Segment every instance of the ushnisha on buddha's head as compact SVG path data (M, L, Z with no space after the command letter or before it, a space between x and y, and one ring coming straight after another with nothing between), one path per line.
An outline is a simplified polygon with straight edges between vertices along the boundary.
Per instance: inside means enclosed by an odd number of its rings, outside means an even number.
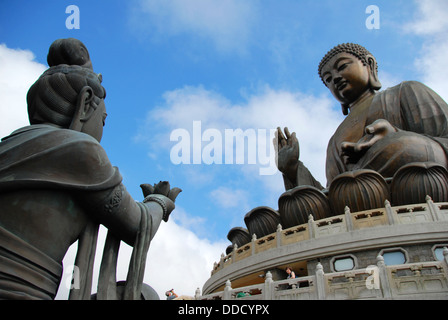
M324 83L328 88L336 99L341 103L344 115L348 115L348 109L363 97L374 93L381 88L381 84L378 78L378 68L376 60L372 54L366 49L358 44L349 43L345 43L336 46L327 53L321 61L318 68L319 75Z

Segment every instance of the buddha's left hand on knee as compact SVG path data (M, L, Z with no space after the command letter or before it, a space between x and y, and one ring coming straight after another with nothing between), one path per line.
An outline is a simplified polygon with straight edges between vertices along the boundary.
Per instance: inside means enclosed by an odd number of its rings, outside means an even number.
M350 163L356 163L359 158L371 147L377 142L385 137L390 134L398 131L398 129L391 125L390 122L384 119L378 119L370 125L366 127L365 132L366 134L357 142L344 142L341 144L342 154L346 157L346 161Z

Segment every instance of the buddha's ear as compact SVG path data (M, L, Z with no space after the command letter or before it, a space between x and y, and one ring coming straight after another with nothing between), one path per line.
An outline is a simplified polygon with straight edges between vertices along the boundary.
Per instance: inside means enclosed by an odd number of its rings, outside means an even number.
M378 78L377 65L376 59L371 55L367 55L366 57L368 64L370 75L370 80L369 78L370 84L372 89L377 90L381 89L382 85Z
M75 112L71 124L69 128L76 131L81 131L84 122L89 118L91 114L94 110L92 102L94 98L94 94L93 89L89 86L84 86L78 95L76 105Z

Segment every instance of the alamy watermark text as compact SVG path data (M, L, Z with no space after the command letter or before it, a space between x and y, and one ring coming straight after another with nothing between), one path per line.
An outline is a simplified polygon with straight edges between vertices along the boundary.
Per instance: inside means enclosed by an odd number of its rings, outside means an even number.
M213 164L240 165L245 164L260 165L259 172L260 175L274 175L277 171L275 160L275 150L272 142L275 136L275 129L247 129L243 131L242 129L229 129L219 130L214 128L210 128L203 130L201 121L193 121L192 130L192 135L188 130L181 128L173 130L170 136L170 142L178 142L171 148L170 155L170 159L173 164L205 164L209 165Z

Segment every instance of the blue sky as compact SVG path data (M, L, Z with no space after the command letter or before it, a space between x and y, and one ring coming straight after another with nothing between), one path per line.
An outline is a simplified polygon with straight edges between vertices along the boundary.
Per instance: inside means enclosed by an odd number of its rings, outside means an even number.
M172 0L131 0L61 1L3 0L0 4L0 92L0 119L0 132L3 137L16 128L27 124L25 99L26 91L46 67L46 56L50 45L55 39L73 37L81 39L89 50L95 71L103 74L103 84L107 91L106 103L108 116L102 143L112 163L120 169L127 189L136 200L142 200L139 184L167 180L184 190L178 197L177 206L169 223L162 227L154 242L148 270L156 272L165 265L182 264L184 272L191 272L194 283L172 284L165 278L163 284L148 276L160 292L177 286L182 293L191 295L207 279L213 263L228 244L226 237L231 227L244 226L243 216L252 208L267 205L277 210L277 199L284 190L281 175L259 175L260 164L248 164L247 153L242 164L174 164L169 154L177 141L170 141L170 134L177 129L183 129L193 135L193 121L201 121L202 132L212 128L223 135L226 129L259 130L286 126L297 133L301 148L301 158L323 185L326 143L343 118L338 104L324 86L317 74L317 65L325 53L335 45L344 42L354 42L364 45L377 58L384 89L405 80L419 80L431 86L447 100L448 86L442 71L448 71L442 48L448 49L447 30L448 1L405 1L321 0L317 1L267 0ZM78 6L80 13L80 29L66 29L66 7L72 4ZM368 29L366 8L373 4L380 9L380 29ZM257 148L265 147L266 142L258 139ZM167 250L173 253L168 257L162 256Z

